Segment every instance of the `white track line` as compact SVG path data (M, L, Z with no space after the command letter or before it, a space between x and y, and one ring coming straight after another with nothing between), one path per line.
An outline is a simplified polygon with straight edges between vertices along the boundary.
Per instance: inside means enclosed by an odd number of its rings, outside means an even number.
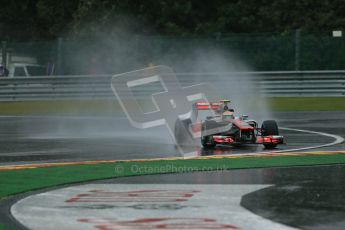
M330 137L335 139L336 140L330 143L314 146L299 148L286 150L276 151L279 152L286 152L297 151L301 151L306 150L319 148L331 146L338 144L343 143L345 139L342 137L341 136L327 133L314 131L298 129L284 127L280 127L280 129L284 130L300 132L309 133L324 136Z
M279 150L265 151L249 153L240 153L230 154L220 155L225 157L228 156L248 155L248 156L252 155L263 154L277 153L292 152L296 152L306 150L319 148L331 146L338 144L343 143L345 140L343 137L337 135L321 132L314 131L308 130L297 129L284 127L279 127L279 129L284 130L286 130L298 132L309 133L324 136L330 137L336 139L333 142L325 144L300 148L289 149L283 150ZM191 156L188 154L186 154L182 157L187 159L190 158L194 158L197 156ZM204 158L211 158L215 156L213 156L207 156Z
M262 217L241 206L241 201L243 196L261 189L268 188L270 184L234 184L230 185L216 184L120 184L84 184L86 185L73 186L32 195L18 201L12 206L10 211L16 220L29 229L42 230L69 229L79 230L100 228L105 229L157 229L161 226L168 225L167 229L221 229L224 224L234 226L231 228L253 230L257 229L276 230L290 230L297 229ZM155 209L137 209L132 206L148 205L154 207L162 207ZM126 196L137 193L141 195L131 200L126 200ZM80 194L91 195L91 199L79 196ZM163 204L169 207L181 207L173 209L163 208ZM185 201L173 201L181 197ZM146 223L141 220L157 220ZM188 193L188 197L183 196ZM101 206L106 208L96 208Z

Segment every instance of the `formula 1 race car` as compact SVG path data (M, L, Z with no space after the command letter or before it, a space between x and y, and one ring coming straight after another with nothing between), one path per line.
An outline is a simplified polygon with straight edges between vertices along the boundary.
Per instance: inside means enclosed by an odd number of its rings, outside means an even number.
M236 146L247 144L263 144L268 149L274 148L279 144L283 144L284 142L283 136L279 136L279 130L276 121L270 120L263 121L260 129L257 121L248 118L245 114L239 117L234 117L234 110L229 108L230 100L221 100L223 101L210 103L204 102L198 102L194 104L193 109L194 119L186 120L179 123L179 125L184 124L187 129L194 134L201 131L201 143L204 148L212 148L219 144L226 144ZM201 110L213 110L215 115L206 117L204 121L199 120L197 113ZM176 131L179 127L175 127L175 138L178 138ZM186 126L192 127L190 129Z

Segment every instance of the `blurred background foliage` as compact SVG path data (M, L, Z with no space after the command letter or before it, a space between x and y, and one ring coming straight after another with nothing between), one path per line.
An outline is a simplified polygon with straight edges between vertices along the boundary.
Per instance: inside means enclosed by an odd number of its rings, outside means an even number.
M345 0L325 0L321 1L309 0L214 0L210 1L202 0L186 0L182 1L170 0L61 0L23 0L19 1L7 0L2 0L0 11L0 38L11 40L38 40L69 36L82 37L91 37L102 31L110 34L124 31L141 35L168 35L181 36L221 34L226 35L237 33L265 33L269 32L284 33L299 29L307 33L323 33L343 28L345 24Z
M332 37L332 30L342 30L345 25L345 0L325 0L321 1L309 0L214 0L210 1L200 0L186 0L182 1L170 0L31 0L14 1L10 0L2 0L3 4L0 9L0 41L7 41L7 48L14 52L37 57L40 63L59 62L59 74L116 73L146 66L150 64L167 64L180 71L195 71L193 64L201 55L213 61L219 55L226 60L231 70L241 70L242 66L234 60L243 60L253 70L259 71L286 70L330 70L345 69L345 39Z

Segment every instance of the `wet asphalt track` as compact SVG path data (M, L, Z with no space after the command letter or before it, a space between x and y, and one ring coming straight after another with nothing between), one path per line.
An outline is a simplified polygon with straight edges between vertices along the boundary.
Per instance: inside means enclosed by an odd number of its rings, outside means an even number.
M42 117L0 117L0 165L45 162L56 162L89 160L140 159L181 156L175 147L165 127L140 130L131 127L126 118L122 117L57 117L48 116ZM328 133L343 136L345 131L345 112L294 112L292 113L278 113L274 114L280 126ZM323 144L333 142L333 138L313 134L291 131L281 130L281 134L285 136L286 145L279 146L278 150L294 149ZM221 146L213 150L195 149L199 155L231 154L267 151L259 144L258 146L247 146L239 148L225 147ZM345 144L325 148L321 150L334 150L345 149Z
M305 229L345 229L345 223L344 197L345 191L345 165L340 165L323 166L254 169L159 175L124 178L102 181L98 183L163 184L194 184L273 184L273 186L250 193L242 198L241 205L256 214L285 225ZM164 129L157 129L150 132L138 131L128 128L128 124L122 119L97 118L17 117L2 117L0 121L1 137L0 160L1 164L56 161L144 158L178 156L177 152L168 136L162 135ZM295 112L293 113L279 113L275 114L280 125L285 127L310 130L338 135L345 137L345 112ZM296 148L317 145L334 141L333 139L312 134L282 131L286 139L287 144L279 148L283 149ZM200 151L204 155L238 153L262 151L262 146L236 149L229 147L221 147L213 151ZM337 145L314 150L345 150L345 143ZM3 215L7 222L14 220ZM6 210L2 209L2 213L6 214ZM11 226L20 226L15 224Z
M345 165L333 165L331 166L321 166L278 168L236 170L225 171L201 172L147 176L115 179L103 181L99 181L99 183L125 183L136 184L140 183L155 184L162 184L163 189L165 184L268 184L272 184L273 186L252 192L242 197L241 205L254 213L263 217L285 225L302 229L338 229L340 230L345 228Z

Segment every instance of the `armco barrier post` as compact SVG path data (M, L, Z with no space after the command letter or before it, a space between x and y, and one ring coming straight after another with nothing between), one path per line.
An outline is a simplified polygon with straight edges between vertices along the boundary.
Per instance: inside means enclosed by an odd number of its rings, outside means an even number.
M60 38L62 37L58 38L57 43L57 58L56 71L56 75L62 75L62 38Z
M2 64L6 69L7 67L7 43L6 41L2 41Z
M299 29L298 28L295 32L295 71L299 71L300 69L300 46L301 34L301 30Z

